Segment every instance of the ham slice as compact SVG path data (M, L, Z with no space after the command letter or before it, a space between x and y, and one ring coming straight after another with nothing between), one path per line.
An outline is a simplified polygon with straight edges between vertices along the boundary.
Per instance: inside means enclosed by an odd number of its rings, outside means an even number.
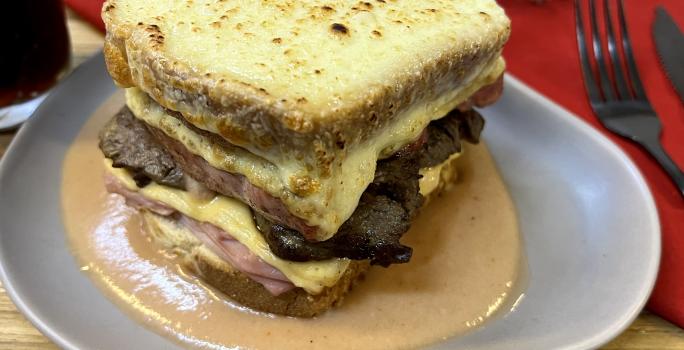
M107 174L104 180L107 191L120 194L125 198L128 205L138 209L146 209L162 216L168 216L174 213L175 210L162 203L145 197L137 192L130 190L126 187L114 176Z
M227 232L212 224L195 220L181 213L178 213L178 222L189 230L213 252L232 266L246 275L253 280L261 284L272 294L276 296L295 288L295 287L282 272L265 262L248 249L245 245L236 240ZM178 211L160 202L148 198L139 192L128 189L114 176L108 174L104 177L107 191L121 195L125 198L127 204L137 209L146 209L163 216L170 216Z
M503 73L495 82L489 85L485 86L481 88L463 103L456 108L462 111L467 111L475 107L485 107L492 104L498 100L502 93L503 89Z

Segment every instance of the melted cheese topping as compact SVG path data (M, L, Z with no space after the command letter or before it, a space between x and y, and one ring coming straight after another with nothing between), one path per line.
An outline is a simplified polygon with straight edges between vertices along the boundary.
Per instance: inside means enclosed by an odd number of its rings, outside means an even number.
M361 144L350 146L346 156L328 177L319 176L316 171L309 171L311 165L295 159L288 154L269 153L259 152L255 147L248 150L239 147L215 144L187 127L170 115L144 92L136 88L126 89L127 103L134 115L148 124L164 131L168 136L181 142L191 152L203 158L215 168L246 176L251 183L283 201L291 213L305 220L309 225L319 227L318 240L326 240L336 233L339 228L351 215L356 208L361 195L373 180L378 159L391 154L416 139L431 121L443 117L479 89L494 82L503 71L506 64L499 58L490 64L472 72L467 85L449 90L434 100L417 103L397 116L394 122L378 132L376 136ZM307 196L297 196L291 178L299 178L304 174L314 181L318 188Z
M502 33L507 32L510 23L503 10L494 0L414 0L362 1L354 0L304 1L204 0L183 1L165 0L109 0L116 17L109 20L108 30L115 30L115 26L127 26L138 29L137 23L155 24L163 35L163 55L188 65L192 71L250 85L262 89L279 100L297 101L304 98L307 103L300 103L300 108L316 111L324 107L327 111L348 101L362 98L368 87L391 86L397 74L418 74L422 66L446 53L467 51L500 40ZM149 34L143 30L138 30L142 42ZM105 19L112 14L105 10Z
M323 261L295 262L284 260L274 255L256 226L249 207L237 200L220 195L210 199L203 199L194 197L188 192L157 184L153 182L143 188L138 188L134 181L126 170L111 167L111 160L105 160L107 170L123 183L130 190L139 192L148 198L158 201L196 220L213 224L228 233L265 262L281 271L295 286L303 288L311 294L320 293L324 287L329 287L335 285L349 265L349 259L334 259Z

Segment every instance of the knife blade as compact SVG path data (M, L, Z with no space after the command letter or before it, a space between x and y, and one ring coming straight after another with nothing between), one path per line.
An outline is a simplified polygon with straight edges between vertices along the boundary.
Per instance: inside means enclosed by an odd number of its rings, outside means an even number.
M675 88L679 95L680 99L684 102L684 36L673 19L663 6L656 7L656 18L652 26L652 34L660 60L670 81Z

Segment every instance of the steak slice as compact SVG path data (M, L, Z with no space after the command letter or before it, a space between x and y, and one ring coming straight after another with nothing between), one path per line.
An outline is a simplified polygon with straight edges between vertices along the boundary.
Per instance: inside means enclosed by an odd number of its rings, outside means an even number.
M133 116L128 107L124 107L110 120L100 132L99 137L99 146L106 157L112 160L113 167L126 169L130 171L138 187L143 187L153 181L164 185L184 189L183 173L169 153L162 147L158 143L148 131L144 123Z
M427 135L427 140L417 159L421 168L431 167L440 164L449 158L453 154L461 151L461 139L473 143L478 143L480 134L484 126L484 120L479 113L474 110L464 111L453 110L443 118L431 122L426 131Z
M258 227L264 236L274 254L286 260L297 261L324 260L338 257L356 260L371 260L371 264L378 264L386 267L391 264L408 262L412 254L412 249L399 243L400 238L409 229L411 220L424 200L419 191L419 167L414 158L401 155L396 155L378 163L375 179L363 194L355 211L332 238L321 242L308 241L299 232L272 222L255 212L255 217Z

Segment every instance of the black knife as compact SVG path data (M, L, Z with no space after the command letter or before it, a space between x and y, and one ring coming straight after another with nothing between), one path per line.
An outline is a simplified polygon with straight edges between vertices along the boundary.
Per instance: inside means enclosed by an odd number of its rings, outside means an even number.
M661 63L664 67L668 77L678 93L683 103L684 101L684 35L668 12L661 6L656 7L656 18L652 27L652 33L653 37Z

